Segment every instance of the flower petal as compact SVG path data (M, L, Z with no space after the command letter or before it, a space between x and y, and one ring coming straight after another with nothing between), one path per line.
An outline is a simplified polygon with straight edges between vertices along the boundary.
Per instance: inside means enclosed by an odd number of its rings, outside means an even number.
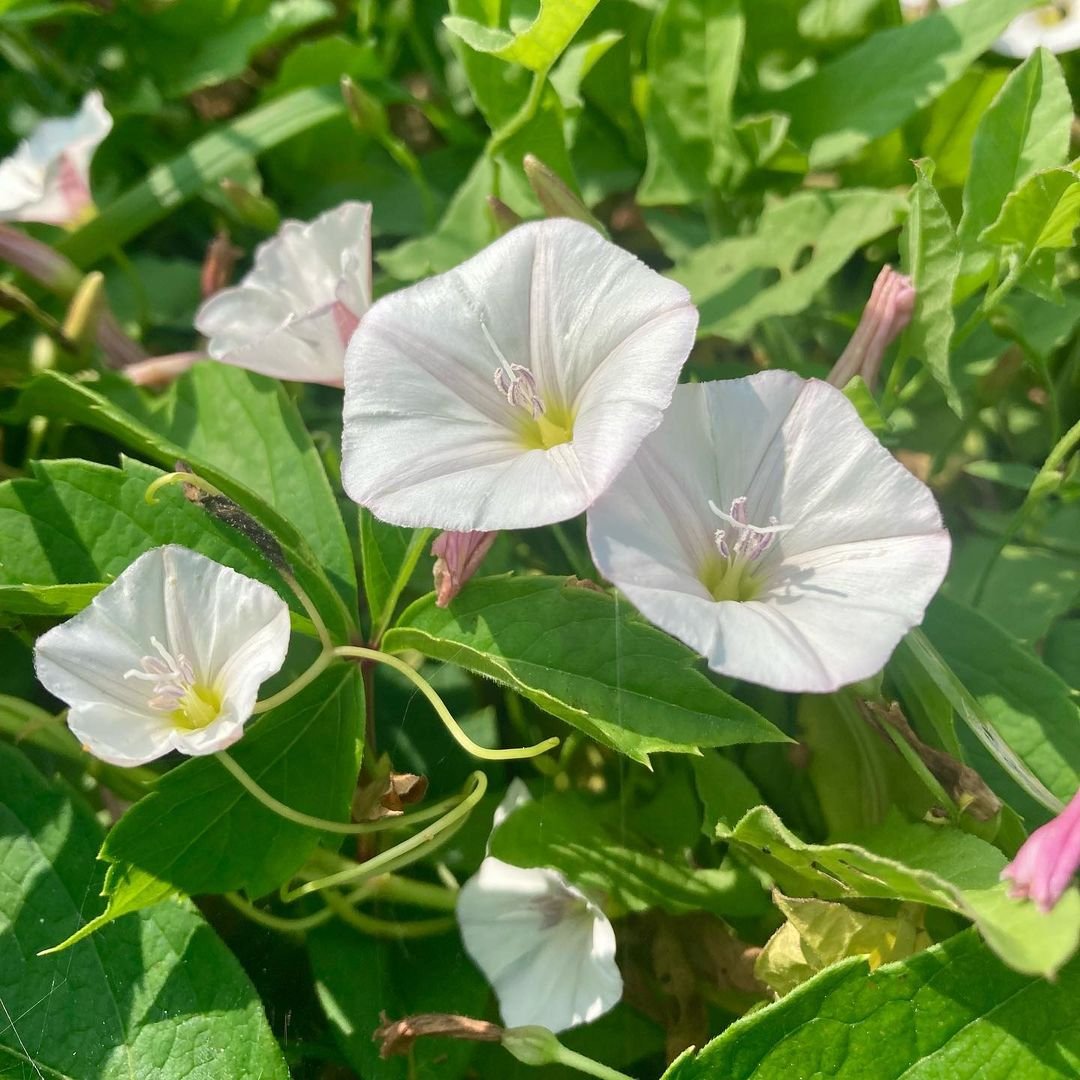
M391 523L465 531L528 527L562 520L584 510L615 476L660 419L693 339L697 316L683 287L664 279L581 223L558 219L520 226L456 269L379 300L354 335L347 355L343 479L349 496ZM530 449L522 433L527 414L507 401L494 384L494 372L517 366L530 370L549 414L572 417L572 439L545 449Z

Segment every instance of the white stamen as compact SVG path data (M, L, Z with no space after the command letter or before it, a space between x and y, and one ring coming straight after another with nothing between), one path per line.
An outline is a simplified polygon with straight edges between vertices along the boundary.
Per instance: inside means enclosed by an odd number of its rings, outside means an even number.
M775 516L770 516L768 526L759 526L749 523L745 508L747 499L744 495L733 500L729 512L724 512L710 499L709 506L713 513L733 528L734 539L730 546L727 539L728 530L717 529L714 534L714 540L718 551L725 560L738 559L752 561L764 554L772 544L776 535L792 527L779 524Z
M160 711L171 712L176 710L196 681L194 669L184 655L170 653L155 636L149 640L161 658L150 655L140 658L141 669L131 669L124 673L123 679L133 678L153 683L152 694L148 701L150 707Z

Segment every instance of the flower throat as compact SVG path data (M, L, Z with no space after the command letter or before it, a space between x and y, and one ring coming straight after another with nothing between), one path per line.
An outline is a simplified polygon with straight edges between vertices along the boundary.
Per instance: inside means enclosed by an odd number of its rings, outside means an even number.
M778 534L790 528L779 523L775 517L770 517L768 526L758 526L748 523L745 506L747 498L742 496L732 501L729 512L724 512L710 499L709 509L729 527L716 530L714 534L715 554L711 553L701 571L700 579L716 601L750 601L760 595L762 584L759 562L762 556L770 549Z

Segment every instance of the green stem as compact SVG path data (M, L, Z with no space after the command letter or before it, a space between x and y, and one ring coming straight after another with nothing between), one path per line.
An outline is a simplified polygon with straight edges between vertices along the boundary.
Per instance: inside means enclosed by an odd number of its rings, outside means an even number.
M217 488L201 477L194 473L182 471L175 471L166 473L154 480L147 488L144 494L145 501L152 506L157 502L156 496L158 492L165 487L177 483L183 483L194 487L210 495L220 497L224 494Z
M489 158L494 159L503 146L507 142L532 119L540 103L546 83L547 71L537 71L534 75L528 94L519 110L492 134L487 147L486 153Z
M290 933L302 933L325 923L333 918L334 912L329 906L311 915L300 917L283 917L261 910L236 892L228 892L223 894L226 901L233 907L250 920L269 929Z
M452 916L402 922L381 919L356 910L338 893L330 891L325 895L330 909L345 922L367 934L377 937L396 939L408 939L442 934L454 928L456 921Z
M377 647L390 623L396 607L396 603L411 577L433 531L429 529L416 529L413 533L382 611L377 615L372 613L373 622L371 641L372 647Z
M566 1047L560 1043L557 1055L557 1063L587 1075L599 1078L599 1080L634 1080L630 1076L585 1056Z
M283 704L293 698L314 681L330 664L335 659L332 648L323 651L309 667L290 684L277 693L257 702L252 710L254 716L271 710Z
M358 864L348 869L306 882L294 890L283 889L281 894L288 903L311 893L348 884L357 884L416 861L443 844L460 828L483 796L487 787L487 777L478 771L472 774L473 789L448 813L438 821L406 840L362 864Z
M340 646L333 650L335 656L367 660L387 665L406 677L430 703L449 732L462 748L471 755L482 760L499 761L527 759L544 753L558 745L560 740L556 737L550 737L533 746L519 749L494 750L483 747L473 741L458 724L438 694L422 676L398 657L372 649L355 646Z

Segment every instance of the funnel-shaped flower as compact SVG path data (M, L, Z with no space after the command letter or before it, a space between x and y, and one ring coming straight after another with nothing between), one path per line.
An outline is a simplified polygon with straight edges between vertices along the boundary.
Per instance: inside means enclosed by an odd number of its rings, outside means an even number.
M104 106L101 93L95 90L85 96L78 112L70 117L52 118L42 121L29 136L20 143L13 154L0 163L0 220L29 221L64 226L77 222L92 205L89 178L90 163L96 149L112 128L112 118Z
M371 303L370 203L347 202L307 223L285 221L276 235L256 248L253 269L234 287L217 292L200 307L195 320L196 329L209 339L207 350L213 358L277 378L342 386L346 344Z
M381 299L362 322L347 354L342 473L347 494L382 519L403 526L431 526L454 531L489 531L551 524L582 512L609 485L660 420L694 339L697 317L688 293L578 221L555 219L519 226L458 268Z
M477 874L464 885L458 898L457 915L465 948L495 989L504 1022L509 1028L536 1024L555 1032L595 1019L615 1006L622 996L622 979L615 962L616 943L613 928L599 907L555 870L517 867L489 856L484 859ZM514 780L495 816L495 827L530 797L523 784Z
M703 654L713 670L785 691L827 692L878 672L906 631L919 623L947 568L950 544L932 493L877 442L843 395L827 384L778 370L732 381L680 386L662 425L610 489L589 512L588 537L596 565L650 620Z
M1009 57L1021 59L1028 57L1042 46L1055 53L1064 53L1080 49L1080 2L1076 0L1054 0L1022 14L1011 22L993 46L994 51ZM964 2L975 2L975 0L938 0L942 7L952 7Z
M252 712L261 683L279 670L289 649L290 621L287 605L272 589L190 550L167 545L142 554L82 612L43 635L36 643L35 664L40 683L69 706L67 724L91 754L122 767L143 764L176 749L190 755L210 754L237 742Z
M1009 894L1016 898L1031 898L1043 912L1051 910L1067 889L1080 867L1080 791L1061 814L1035 831L1022 846L1014 859L1002 870L1001 877L1015 882Z

